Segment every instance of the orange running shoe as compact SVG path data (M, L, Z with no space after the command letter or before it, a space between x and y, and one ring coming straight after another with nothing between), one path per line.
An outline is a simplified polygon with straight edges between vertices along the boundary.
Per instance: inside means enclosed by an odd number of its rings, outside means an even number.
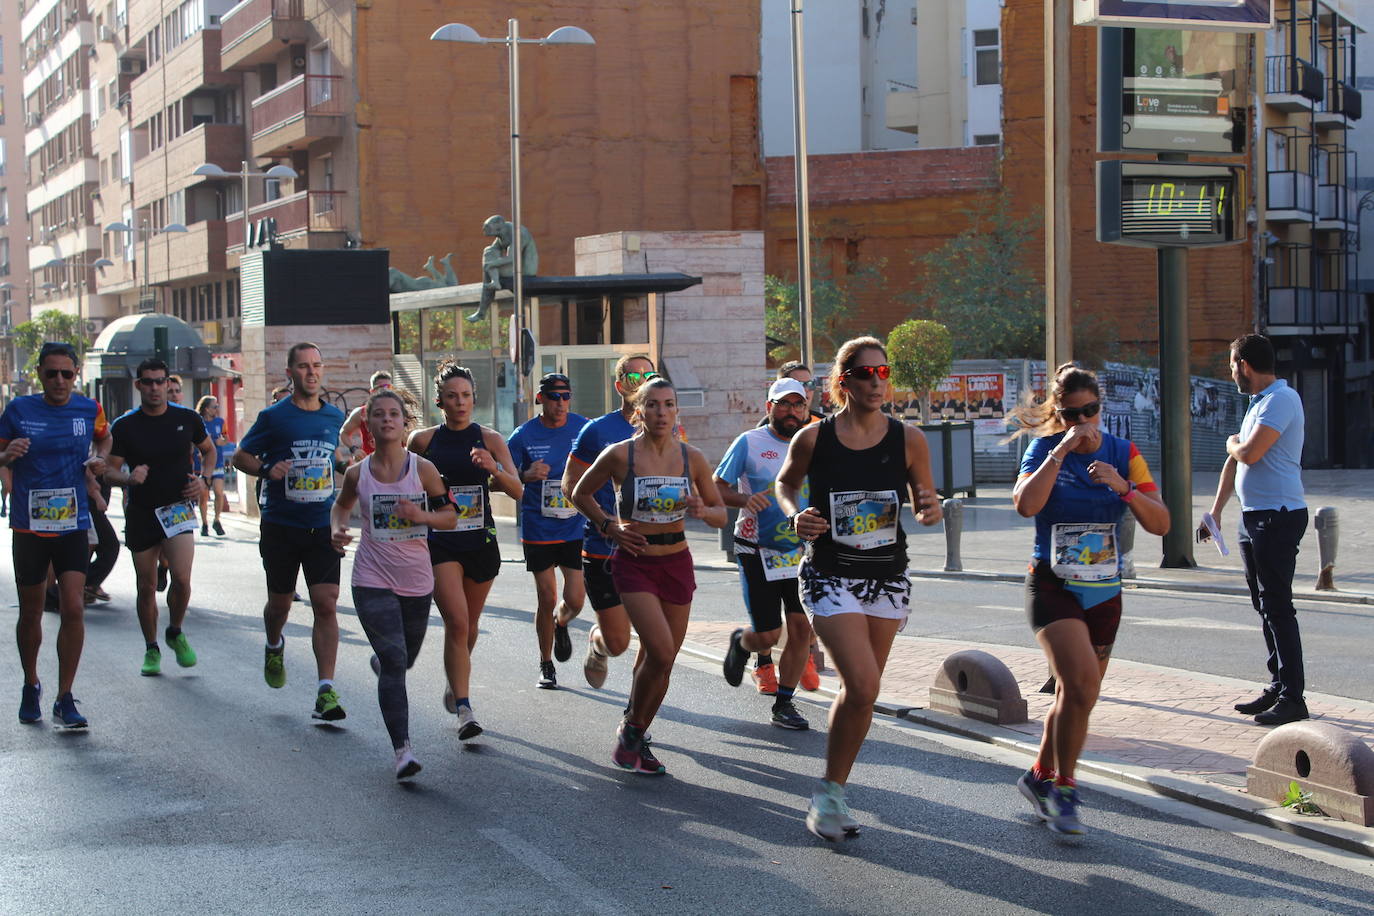
M778 684L775 665L771 663L757 667L752 670L751 675L756 684L759 693L767 695L776 695Z
M808 655L805 667L800 679L800 686L805 690L814 692L820 687L820 677L815 665L814 656Z

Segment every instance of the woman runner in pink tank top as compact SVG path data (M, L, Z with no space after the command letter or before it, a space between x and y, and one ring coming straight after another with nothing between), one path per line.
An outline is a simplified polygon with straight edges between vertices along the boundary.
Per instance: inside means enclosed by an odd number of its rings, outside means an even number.
M368 398L364 417L376 447L372 454L348 470L331 513L334 545L341 550L354 539L348 527L351 509L361 501L362 534L353 564L352 595L358 617L374 650L372 666L378 677L378 701L395 750L395 778L403 780L421 771L409 744L406 672L415 662L427 628L434 581L426 539L429 528L452 529L458 518L439 472L428 460L407 451L404 444L411 418L399 393L386 388Z

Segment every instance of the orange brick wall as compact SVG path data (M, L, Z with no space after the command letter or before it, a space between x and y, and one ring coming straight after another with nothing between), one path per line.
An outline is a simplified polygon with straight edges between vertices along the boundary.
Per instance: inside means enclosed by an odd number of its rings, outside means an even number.
M542 37L560 25L577 24L594 34L597 46L521 47L523 217L540 247L540 274L573 273L573 238L617 230L695 230L758 229L763 223L757 120L760 21L758 4L697 0L687 4L626 0L580 0L568 3L530 2L514 8L523 36ZM453 251L460 283L480 280L481 224L492 213L510 216L506 53L504 48L428 41L430 32L447 21L461 20L485 36L504 35L511 4L479 0L459 5L425 0L360 4L357 12L362 242L365 247L390 247L392 265L415 274L426 257Z

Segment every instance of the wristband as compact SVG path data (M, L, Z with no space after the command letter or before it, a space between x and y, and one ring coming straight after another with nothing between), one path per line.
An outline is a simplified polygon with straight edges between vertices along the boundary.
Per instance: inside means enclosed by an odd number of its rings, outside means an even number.
M1138 489L1136 484L1133 482L1128 482L1128 490L1124 493L1119 495L1119 498L1125 503L1130 503L1135 497Z
M1047 459L1053 461L1057 465L1062 465L1063 459L1055 454L1052 449L1047 455Z
M600 533L604 536L612 520L611 516L607 516L599 526Z
M794 532L797 530L797 518L806 510L801 510L789 516L789 522Z

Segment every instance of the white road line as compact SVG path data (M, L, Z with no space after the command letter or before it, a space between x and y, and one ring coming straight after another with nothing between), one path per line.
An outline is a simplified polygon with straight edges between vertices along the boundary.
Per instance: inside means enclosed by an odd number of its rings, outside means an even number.
M520 863L555 887L561 889L567 897L580 901L592 912L609 916L631 916L631 911L612 898L604 891L593 886L554 858L505 829L490 828L479 831L482 836L506 850Z
M1024 607L1017 607L1001 605L976 605L975 608L980 609L1019 612L1024 611Z
M1253 632L1258 629L1258 624L1252 625L1239 624L1198 617L1164 618L1129 616L1123 616L1122 622L1135 626L1148 626L1193 629L1210 629L1228 631L1238 631Z

